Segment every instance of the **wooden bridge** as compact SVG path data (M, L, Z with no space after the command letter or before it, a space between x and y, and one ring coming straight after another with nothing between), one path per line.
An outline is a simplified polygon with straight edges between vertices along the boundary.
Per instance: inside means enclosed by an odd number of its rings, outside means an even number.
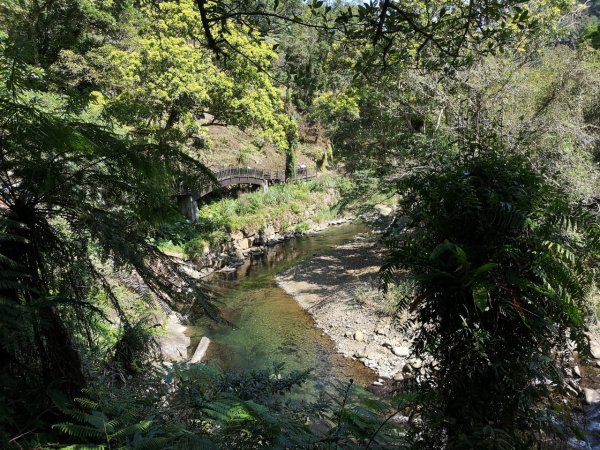
M198 218L198 201L203 197L215 191L234 186L251 186L260 187L266 192L269 186L275 184L283 183L287 181L294 182L299 182L311 180L317 177L317 169L297 168L295 178L286 181L285 171L266 171L261 169L248 167L243 168L230 166L213 170L214 180L209 180L203 183L198 187L188 187L181 185L178 188L177 198L180 211L189 219L196 222Z

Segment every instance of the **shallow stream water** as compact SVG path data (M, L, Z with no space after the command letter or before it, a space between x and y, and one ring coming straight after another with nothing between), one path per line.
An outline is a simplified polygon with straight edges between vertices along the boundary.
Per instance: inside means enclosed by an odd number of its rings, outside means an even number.
M331 228L313 236L296 238L269 248L265 254L252 256L233 272L216 274L208 280L213 289L217 292L221 313L232 325L220 324L204 318L191 326L192 349L201 336L207 336L212 340L205 360L208 364L222 369L245 370L256 370L270 367L275 363L284 363L286 371L312 368L313 372L303 391L309 392L322 389L331 380L347 381L351 378L357 383L368 387L376 378L376 374L361 363L337 353L334 342L318 328L312 318L295 300L275 283L275 275L293 265L344 242L351 240L356 234L367 231L366 226L354 224Z

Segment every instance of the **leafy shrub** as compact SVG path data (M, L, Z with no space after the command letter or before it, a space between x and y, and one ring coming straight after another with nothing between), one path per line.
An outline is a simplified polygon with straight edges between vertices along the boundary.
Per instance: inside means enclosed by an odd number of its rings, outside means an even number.
M192 258L196 258L204 256L205 251L209 244L206 240L200 237L197 237L187 242L184 248L186 255Z
M337 218L338 214L338 210L334 207L322 207L317 210L313 217L313 221L317 223L324 223L328 222Z
M311 227L309 223L305 222L300 222L302 223L297 224L295 228L295 231L298 233L304 233L310 230Z
M297 214L302 213L303 209L301 205L298 201L292 201L291 203L290 201L289 208L292 213Z
M53 427L62 443L73 445L67 448L170 448L177 449L200 448L214 449L219 448L322 448L325 441L338 448L356 448L371 440L370 449L397 448L401 433L397 425L384 419L395 410L390 404L403 405L403 399L395 395L390 401L385 401L352 384L340 383L331 386L329 392L313 402L295 401L283 396L306 380L309 371L283 373L283 364L255 372L224 373L203 364L176 364L171 368L162 367L149 372L145 376L121 385L114 385L100 379L71 404L59 395L53 397L55 405L65 418Z
M491 151L464 161L451 158L423 173L406 177L400 182L399 189L405 196L401 204L403 214L408 220L407 231L389 240L391 256L383 271L383 281L388 284L396 278L399 269L412 271L417 283L415 293L401 302L400 309L414 308L419 325L414 347L418 356L435 361L423 390L424 445L430 448L445 446L449 448L526 448L533 441L529 431L548 427L540 402L549 394L548 385L540 380L562 381L552 358L553 352L566 348L568 336L584 348L583 329L587 312L586 299L592 288L600 245L600 230L594 218L557 188L551 186L532 168L527 159L513 156L498 157Z
M173 245L177 246L183 244L195 236L197 230L193 223L187 220L177 220L175 221L162 223L153 233L153 238L158 242L165 243L169 242Z

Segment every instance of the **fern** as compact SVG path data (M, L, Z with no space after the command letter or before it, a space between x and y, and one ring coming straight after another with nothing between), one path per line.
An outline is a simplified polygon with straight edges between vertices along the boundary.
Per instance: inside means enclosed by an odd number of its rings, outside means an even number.
M523 157L496 157L492 152L461 161L447 159L444 166L403 178L398 185L403 194L402 209L407 218L408 227L401 236L388 235L389 258L380 271L384 286L395 282L398 275L409 270L418 285L414 295L399 302L399 310L414 310L414 319L419 325L414 346L417 355L436 363L416 390L424 409L425 426L424 445L475 446L474 442L494 441L499 448L518 445L527 440L527 430L552 426L541 420L536 410L537 403L549 392L531 380L549 378L560 382L560 375L553 365L551 353L565 346L567 333L583 347L583 331L587 314L586 299L595 281L600 239L597 219L571 201L567 195L547 185Z

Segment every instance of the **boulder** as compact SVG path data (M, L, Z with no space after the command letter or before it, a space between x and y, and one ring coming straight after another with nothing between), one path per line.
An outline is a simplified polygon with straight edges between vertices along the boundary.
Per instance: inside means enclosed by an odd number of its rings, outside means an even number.
M392 208L382 204L376 204L374 207L375 210L381 215L386 217L392 214L393 210Z
M401 357L405 357L409 356L410 352L410 348L406 346L396 346L392 347L392 353L397 356Z
M593 389L585 388L583 390L585 398L586 403L590 405L600 403L600 394L597 390Z
M236 241L238 241L244 238L244 235L242 231L237 230L230 233L230 236L231 240Z
M367 356L366 347L364 347L361 349L356 350L353 354L353 356L359 359L364 358Z
M422 366L422 361L418 358L412 358L407 361L407 363L414 369L420 369Z
M185 335L186 328L175 314L170 314L167 319L165 334L161 336L158 339L159 344L163 358L167 361L184 361L187 357L187 348L190 342L190 338Z
M272 224L268 223L269 224L265 224L263 228L259 231L259 234L258 239L262 245L263 245L274 239L276 235L275 229Z
M248 238L245 238L238 241L238 248L242 249L243 250L249 249L252 245L252 240Z
M202 360L205 356L208 349L210 343L210 339L207 337L202 337L199 344L190 360L190 363L198 363L202 361Z
M404 380L404 376L402 372L401 371L396 373L393 376L393 380L396 381L402 381Z
M592 355L595 359L600 359L600 344L597 342L591 342L590 345L590 351Z

